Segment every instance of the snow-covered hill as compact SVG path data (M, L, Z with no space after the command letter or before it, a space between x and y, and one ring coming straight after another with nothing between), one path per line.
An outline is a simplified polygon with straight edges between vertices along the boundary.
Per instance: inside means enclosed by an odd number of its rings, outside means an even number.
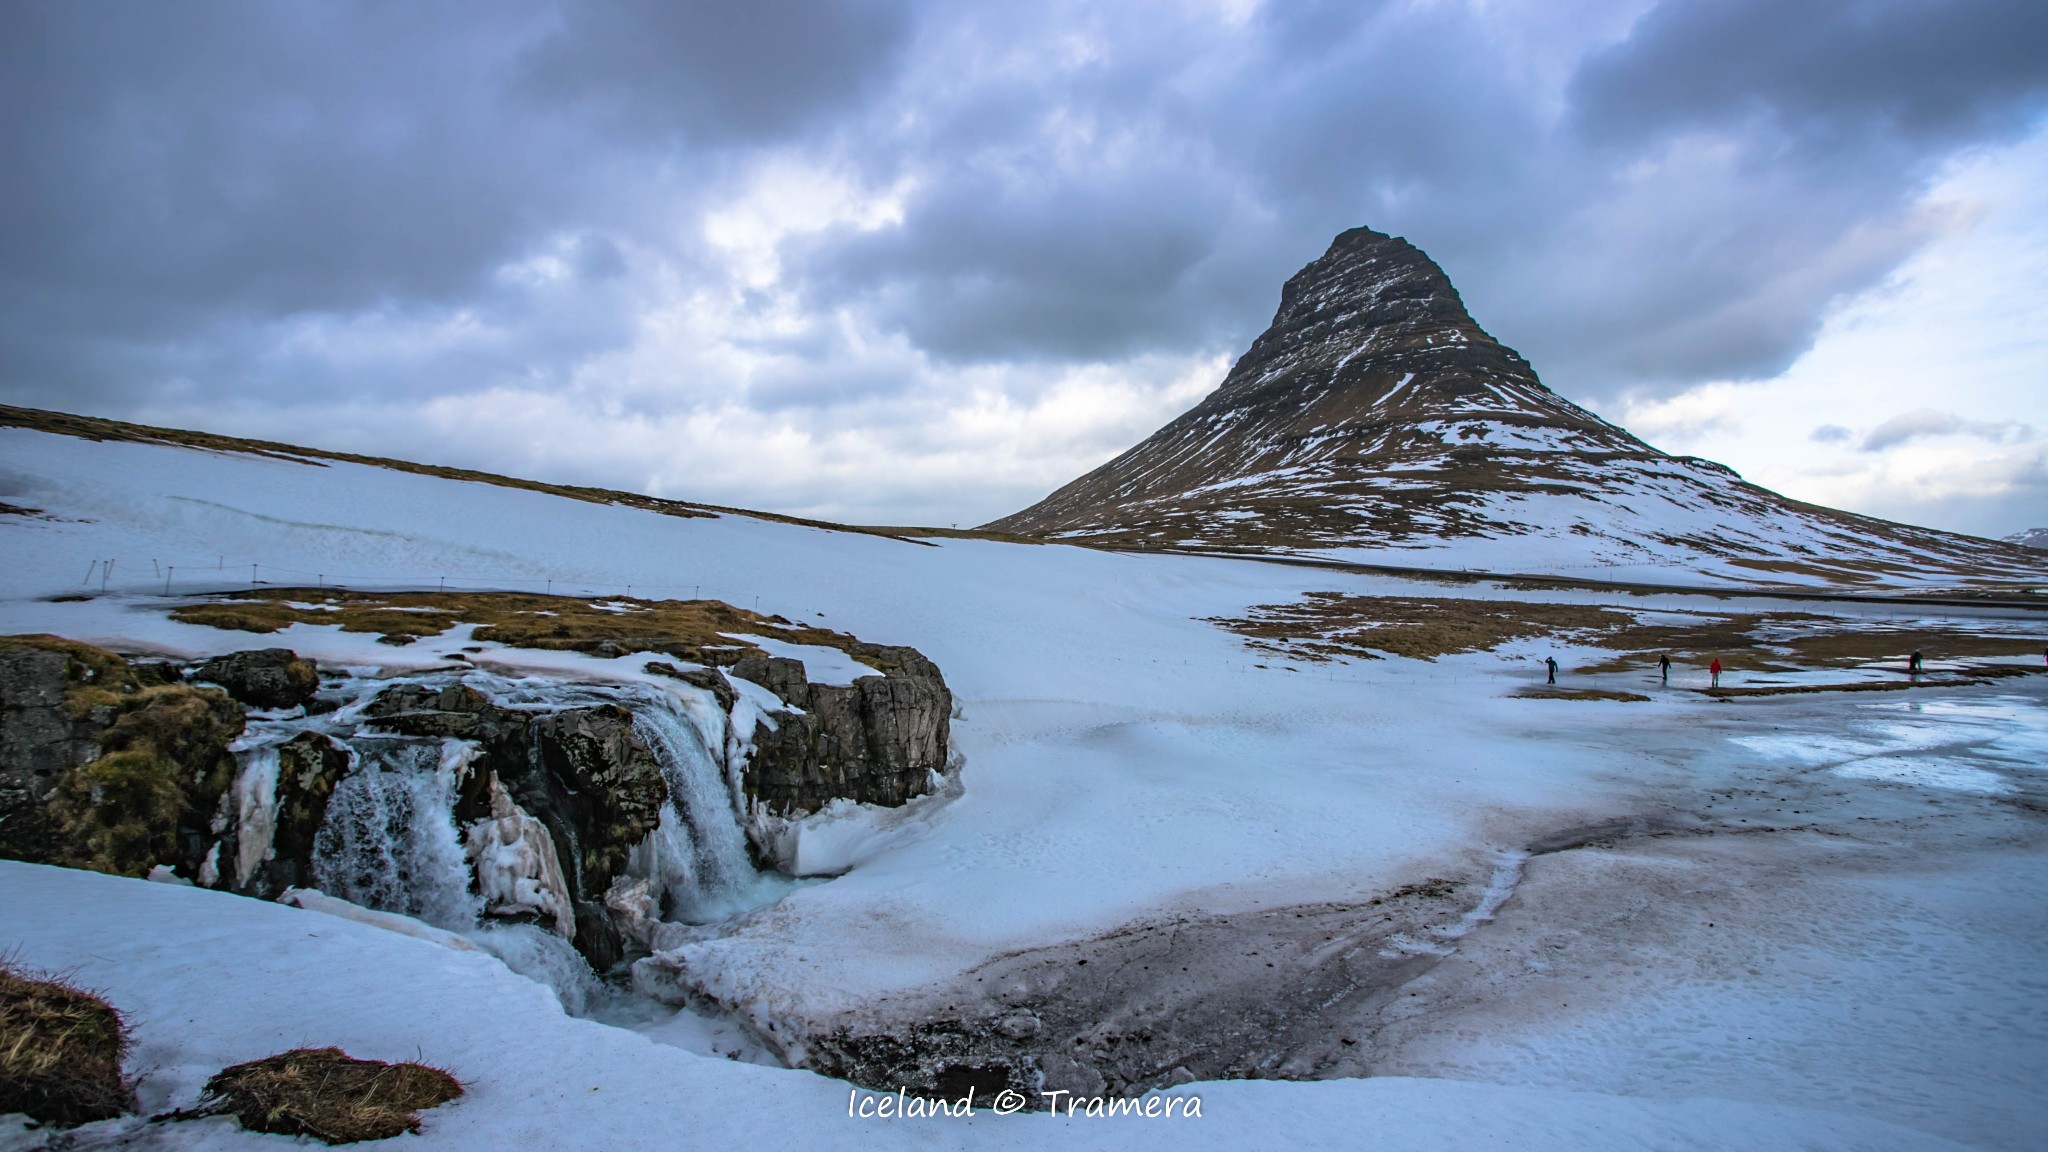
M454 631L398 648L324 624L257 636L172 621L177 603L253 585L513 589L579 597L716 598L925 652L957 698L958 793L822 828L837 878L812 881L662 953L689 988L799 1062L806 1046L1046 998L1004 1020L1052 1028L1061 997L1100 1009L1061 1075L1169 1040L1230 1076L1178 1085L1206 1105L1193 1123L1026 1116L907 1122L849 1118L844 1083L684 1051L672 1022L629 1030L576 1019L484 955L220 893L0 863L0 952L75 974L135 1014L148 1107L185 1106L206 1072L295 1043L341 1043L360 1056L441 1060L469 1079L471 1095L428 1116L423 1146L663 1147L776 1140L805 1147L1278 1146L1520 1147L2033 1148L2047 1138L2048 1014L2025 990L2048 980L2041 812L2048 709L2040 676L1846 696L1705 698L1703 669L1590 671L1616 654L1555 630L1437 659L1313 659L1256 647L1218 623L1317 593L1589 608L1601 594L1438 584L1208 556L1147 555L975 539L908 540L735 515L667 510L348 460L12 429L0 439L0 628L188 657L279 644L360 676L457 669L457 655L499 658L501 675L561 679L633 678L651 653L602 659L490 651ZM1872 633L1935 624L1906 609L1662 595L1613 601L1648 624L1728 631L1735 616L1778 609ZM1203 1012L1254 1014L1304 995L1310 1043L1254 1052ZM1584 683L1625 687L1645 701L1527 699L1550 655ZM148 1130L165 1147L259 1146L214 1120ZM1947 611L2023 638L2038 624L2011 609ZM1279 1083L1311 1067L1387 1078ZM1795 682L1800 674L1745 669L1756 681Z
M1671 578L1820 584L1943 583L2042 578L2042 561L2003 544L1877 520L1789 500L1706 460L1666 455L1545 388L1527 362L1479 328L1441 268L1405 240L1360 228L1347 232L1286 284L1276 317L1214 393L1140 444L1029 508L989 524L990 529L1128 547L1316 555L1390 564L1647 579Z
M2048 550L2048 528L2036 528L2012 534L2004 538L2006 542L2029 548Z

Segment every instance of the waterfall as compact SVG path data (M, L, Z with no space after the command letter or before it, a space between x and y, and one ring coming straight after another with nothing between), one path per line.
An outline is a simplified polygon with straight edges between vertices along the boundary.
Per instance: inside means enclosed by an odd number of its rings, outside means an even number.
M462 932L474 926L481 905L469 889L469 867L452 817L457 779L472 750L462 742L357 734L345 738L357 764L336 786L315 839L312 863L316 882L322 891L367 907L407 914L439 927Z
M666 696L634 709L634 729L659 759L671 795L653 839L653 859L641 865L656 890L664 918L694 923L710 923L771 901L789 889L788 880L755 870L723 763L710 749L724 744L723 717L715 715L720 727L708 737L703 718L692 714L686 703Z
M370 909L399 913L465 936L521 974L552 987L567 1010L580 1015L595 1010L607 993L568 937L542 926L486 916L486 897L476 886L463 835L454 818L455 801L479 749L468 741L365 732L364 707L392 684L417 683L438 688L460 681L486 693L501 706L532 714L608 703L624 706L633 714L634 731L658 759L670 794L655 829L633 854L626 874L647 884L646 909L663 920L708 925L771 902L794 885L788 877L756 871L741 822L736 771L728 773L728 719L708 694L643 685L596 685L472 672L350 682L350 702L329 713L259 722L237 752L239 763L232 801L238 832L223 846L221 868L242 884L272 851L281 744L302 731L321 732L347 749L351 766L336 784L311 848L312 881L322 892Z

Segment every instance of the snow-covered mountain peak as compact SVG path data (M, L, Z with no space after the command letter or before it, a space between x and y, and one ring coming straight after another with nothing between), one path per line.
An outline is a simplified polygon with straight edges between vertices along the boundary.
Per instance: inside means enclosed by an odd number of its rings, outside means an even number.
M1140 444L990 529L1117 546L1324 555L1389 563L1647 578L1703 574L1742 581L1856 584L1900 580L2040 579L2038 559L2000 543L1904 526L1787 500L1710 461L1668 455L1544 387L1530 364L1475 323L1443 269L1405 239L1358 227L1338 236L1325 254L1286 282L1275 317L1213 393Z

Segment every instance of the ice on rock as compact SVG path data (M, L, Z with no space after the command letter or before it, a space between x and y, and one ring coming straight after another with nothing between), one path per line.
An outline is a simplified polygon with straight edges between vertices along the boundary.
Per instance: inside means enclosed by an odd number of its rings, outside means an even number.
M491 817L472 823L466 834L466 855L473 866L486 914L498 916L533 914L552 920L556 933L569 940L576 934L574 911L551 834L542 822L519 808L493 773L490 782Z
M256 869L271 857L277 816L276 792L281 759L278 747L272 743L238 752L240 763L234 790L237 820L236 852L234 882L238 888L246 885Z

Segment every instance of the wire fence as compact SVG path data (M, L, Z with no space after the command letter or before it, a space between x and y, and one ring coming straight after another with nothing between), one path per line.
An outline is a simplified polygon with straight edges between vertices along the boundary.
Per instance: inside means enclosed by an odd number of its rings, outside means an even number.
M588 580L571 576L488 575L444 571L424 575L382 571L373 574L317 571L220 554L211 558L155 556L143 559L90 558L84 566L79 588L88 593L189 597L258 589L297 588L343 592L509 592L589 598L658 599L711 599L760 610L759 593L693 581L657 582Z

